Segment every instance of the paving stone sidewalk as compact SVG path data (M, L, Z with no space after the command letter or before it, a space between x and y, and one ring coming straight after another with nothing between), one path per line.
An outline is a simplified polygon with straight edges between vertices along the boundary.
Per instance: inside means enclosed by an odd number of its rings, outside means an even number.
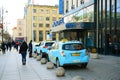
M0 80L58 80L60 79L56 77L54 72L53 70L51 74L51 71L46 69L45 67L46 67L45 65L41 65L39 61L38 63L34 58L28 58L27 56L27 61L26 65L22 65L21 60L21 55L17 53L19 52L14 51L10 52L6 52L6 54L1 54L0 52Z

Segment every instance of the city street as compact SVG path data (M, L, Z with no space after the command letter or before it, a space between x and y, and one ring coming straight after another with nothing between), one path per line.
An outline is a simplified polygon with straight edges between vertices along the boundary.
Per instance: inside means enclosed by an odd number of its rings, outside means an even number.
M66 72L65 71L65 76L61 77L57 77L55 73L56 69L57 68L52 69L48 69L46 68L46 64L42 64L34 58L28 58L28 55L27 57L27 61L26 65L22 65L21 60L21 55L15 50L10 51L12 52L8 51L7 50L6 54L2 54L0 51L0 80L71 80L76 76L80 76L84 78L84 80L120 80L120 57L112 56L103 55L99 55L99 59L90 59L89 63L86 69L83 69L78 66L66 66L64 67Z

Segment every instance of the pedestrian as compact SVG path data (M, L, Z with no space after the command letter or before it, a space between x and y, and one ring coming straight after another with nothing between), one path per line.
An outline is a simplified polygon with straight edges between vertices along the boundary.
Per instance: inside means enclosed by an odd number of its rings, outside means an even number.
M8 42L9 51L11 51L11 41Z
M5 51L6 47L4 41L3 41L1 45L2 53L5 54Z
M29 58L33 57L32 56L32 40L30 40L29 45L29 51L28 49L29 53Z
M6 44L6 49L8 52L8 41L4 44Z
M23 41L23 42L20 47L19 52L21 54L22 58L22 64L25 65L26 65L26 59L28 46L26 42L27 41Z
M15 43L15 47L18 52L19 41L18 43L18 41Z

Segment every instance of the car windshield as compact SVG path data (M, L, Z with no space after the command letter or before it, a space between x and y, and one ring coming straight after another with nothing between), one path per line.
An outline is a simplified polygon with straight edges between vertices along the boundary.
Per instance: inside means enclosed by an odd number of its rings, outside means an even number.
M53 46L51 45L55 42L48 42L50 43L46 43L45 46Z
M62 48L64 50L79 50L84 49L83 45L78 43L73 43L69 44L64 44Z

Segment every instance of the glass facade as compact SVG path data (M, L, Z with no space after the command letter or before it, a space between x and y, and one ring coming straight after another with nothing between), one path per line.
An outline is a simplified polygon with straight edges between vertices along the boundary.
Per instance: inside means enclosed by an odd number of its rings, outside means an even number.
M99 47L99 53L104 54L109 54L116 55L120 55L120 54L118 54L118 51L120 51L119 44L120 46L120 3L119 5L120 1L120 0L97 0L99 1L98 3L99 7L98 5L98 12L99 10L98 15L99 15L98 17L98 21L100 25L98 26L99 28L99 34L98 39L99 37L98 45L99 43L98 49Z

